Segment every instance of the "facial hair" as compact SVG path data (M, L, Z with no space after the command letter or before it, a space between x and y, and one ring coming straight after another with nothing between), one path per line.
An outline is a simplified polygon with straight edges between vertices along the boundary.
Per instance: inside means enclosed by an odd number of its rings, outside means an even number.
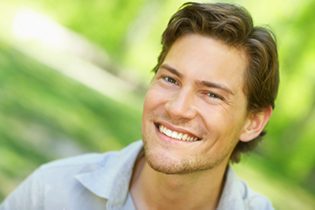
M167 174L187 174L199 171L202 171L211 169L218 165L230 155L235 145L232 145L226 150L215 157L211 156L201 156L195 155L193 156L188 154L179 158L171 156L172 152L172 148L167 145L163 145L163 151L157 152L151 142L156 141L153 137L149 135L150 131L146 131L142 128L142 137L144 145L145 157L147 162L150 167L156 171ZM189 121L179 121L175 122L171 118L167 113L161 114L157 114L153 112L147 116L150 122L153 122L153 119L162 119L175 125L181 125L182 127L189 128L202 136L202 140L207 139L208 135L208 132L198 126L191 125Z

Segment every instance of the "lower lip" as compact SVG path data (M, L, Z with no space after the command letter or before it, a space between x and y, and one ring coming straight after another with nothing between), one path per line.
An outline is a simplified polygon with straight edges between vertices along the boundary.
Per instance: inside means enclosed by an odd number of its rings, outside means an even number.
M160 132L158 126L155 126L156 130L157 134L158 132L159 139L160 139L165 142L167 143L176 144L188 144L198 142L196 141L185 141L176 139L169 137L164 134Z

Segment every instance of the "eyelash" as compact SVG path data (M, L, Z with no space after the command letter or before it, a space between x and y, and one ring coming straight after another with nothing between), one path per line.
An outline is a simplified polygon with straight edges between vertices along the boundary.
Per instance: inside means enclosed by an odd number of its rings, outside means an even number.
M212 93L208 93L210 92L206 93L209 97L218 99L222 100L224 99L220 96L216 94Z
M171 77L166 76L162 78L164 79L164 80L170 83L174 84L178 84L176 80L175 79ZM170 80L171 80L171 81L170 82Z

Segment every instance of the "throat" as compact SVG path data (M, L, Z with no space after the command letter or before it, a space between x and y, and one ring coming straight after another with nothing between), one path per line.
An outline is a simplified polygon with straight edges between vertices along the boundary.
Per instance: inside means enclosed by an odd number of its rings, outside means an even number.
M202 209L212 207L209 209L214 209L217 207L222 189L223 183L223 175L219 180L208 177L205 182L201 174L167 175L154 170L145 162L138 176L134 176L130 191L135 205L137 209Z

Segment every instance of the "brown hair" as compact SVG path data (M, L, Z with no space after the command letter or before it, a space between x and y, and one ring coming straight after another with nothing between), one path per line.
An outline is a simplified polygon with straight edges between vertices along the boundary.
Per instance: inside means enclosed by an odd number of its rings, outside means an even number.
M245 86L244 91L248 99L248 103L247 107L248 113L257 113L266 109L271 105L274 109L274 104L277 94L279 82L279 68L276 42L275 37L272 31L264 27L254 27L252 19L250 15L245 8L229 4L222 3L210 4L212 3L203 4L191 2L187 2L172 16L165 31L162 36L162 42L163 48L158 58L158 62L153 71L156 73L161 65L175 40L186 34L199 34L213 38L221 41L229 46L235 47L244 50L248 58L248 64L245 75ZM258 137L248 142L239 141L234 150L230 158L231 162L240 162L241 153L246 153L254 149L266 133L264 130Z

